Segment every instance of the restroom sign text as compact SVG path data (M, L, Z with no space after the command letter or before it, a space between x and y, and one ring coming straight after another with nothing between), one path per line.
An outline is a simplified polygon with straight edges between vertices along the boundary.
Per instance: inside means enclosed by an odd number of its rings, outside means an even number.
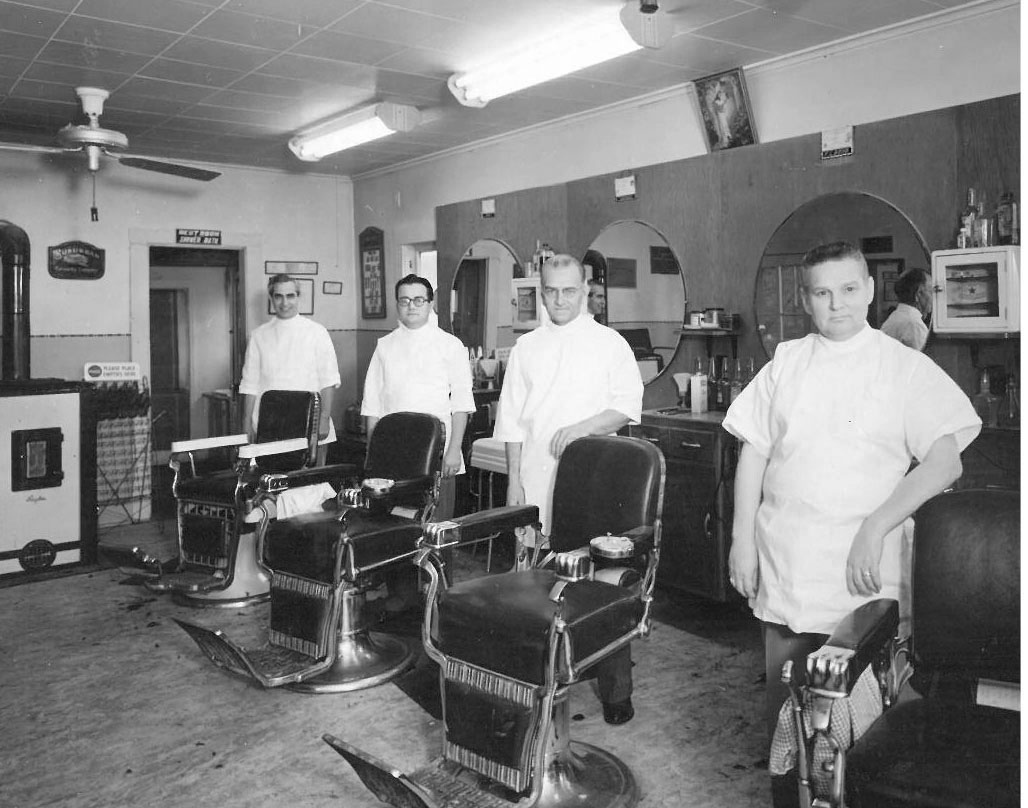
M194 229L176 229L176 243L181 244L221 245L222 241L222 233L218 230Z

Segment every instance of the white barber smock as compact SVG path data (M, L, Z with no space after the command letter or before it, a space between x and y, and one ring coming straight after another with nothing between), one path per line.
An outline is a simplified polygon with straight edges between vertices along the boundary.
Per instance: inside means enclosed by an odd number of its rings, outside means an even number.
M418 329L411 329L400 323L398 328L378 340L365 380L361 412L365 416L380 418L388 414L404 411L432 414L445 425L447 448L451 439L451 416L457 412L473 413L476 408L473 395L468 350L457 337L443 330L431 319ZM462 458L460 473L465 471Z
M563 327L548 323L520 337L512 350L502 386L493 438L509 443L521 443L521 476L527 502L539 506L543 533L548 534L557 461L550 451L550 441L557 430L611 409L621 412L633 423L638 423L641 415L643 385L633 352L623 337L615 331L594 321L591 316L581 314Z
M922 459L936 440L952 433L961 452L977 435L982 425L965 394L931 359L867 326L848 341L835 342L814 334L778 345L773 361L764 366L729 409L723 427L768 458L761 503L756 514L756 538L760 577L758 591L751 604L758 619L785 625L797 632L830 633L842 618L869 598L848 594L844 572L852 541L864 518L888 499L914 459ZM881 597L900 599L902 524L885 537L881 566Z
M256 429L259 415L260 397L266 390L285 390L315 392L340 385L340 378L335 351L327 329L313 321L298 315L286 319L276 318L257 327L250 336L239 388L240 393L259 397L253 411L252 428ZM336 439L334 427L330 419L329 435L320 443L330 443Z
M924 349L928 336L928 327L924 322L918 309L908 304L900 303L881 326L881 332L918 351Z

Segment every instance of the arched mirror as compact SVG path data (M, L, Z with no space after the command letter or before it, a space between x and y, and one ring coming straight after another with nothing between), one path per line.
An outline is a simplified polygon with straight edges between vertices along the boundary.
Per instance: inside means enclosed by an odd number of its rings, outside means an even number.
M512 346L515 338L511 302L512 280L519 262L512 249L502 241L491 239L479 239L465 251L455 274L451 294L451 331L469 348L483 347L484 356L490 356L495 349Z
M583 259L587 276L599 282L590 286L593 291L590 303L595 317L624 335L634 350L644 382L653 380L669 366L679 344L686 303L685 282L680 263L664 236L648 224L635 220L624 220L608 225L592 242ZM605 295L605 305L601 312L598 297Z
M921 236L901 211L879 198L858 192L841 192L821 196L802 205L779 226L766 246L757 275L754 299L756 328L766 355L770 358L779 342L804 336L813 329L810 319L803 309L800 291L800 264L806 251L820 244L843 240L852 243L864 252L871 275L875 281L875 298L869 307L868 320L873 327L879 327L897 303L893 286L899 274L909 268L930 269L930 254Z

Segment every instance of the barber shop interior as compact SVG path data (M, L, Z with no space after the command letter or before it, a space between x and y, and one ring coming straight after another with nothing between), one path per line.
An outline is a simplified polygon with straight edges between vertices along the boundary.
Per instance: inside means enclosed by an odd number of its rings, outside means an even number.
M1020 3L1011 0L0 0L0 803L4 808L173 806L347 808L681 808L729 805L816 808L1002 808L1020 806Z

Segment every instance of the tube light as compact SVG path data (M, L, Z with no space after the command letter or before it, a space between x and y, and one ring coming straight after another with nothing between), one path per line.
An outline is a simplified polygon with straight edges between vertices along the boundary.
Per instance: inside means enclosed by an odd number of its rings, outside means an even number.
M348 113L320 124L291 138L288 143L289 148L300 160L317 161L328 155L401 131L406 132L416 127L421 119L417 108L388 102L380 102Z
M639 42L630 34L627 26L638 27L633 17L640 14L627 4L623 9L609 8L600 14L594 14L568 28L553 32L533 43L526 43L488 63L464 72L451 75L448 80L449 89L461 104L473 107L482 107L495 98L581 70L639 49L649 42Z

